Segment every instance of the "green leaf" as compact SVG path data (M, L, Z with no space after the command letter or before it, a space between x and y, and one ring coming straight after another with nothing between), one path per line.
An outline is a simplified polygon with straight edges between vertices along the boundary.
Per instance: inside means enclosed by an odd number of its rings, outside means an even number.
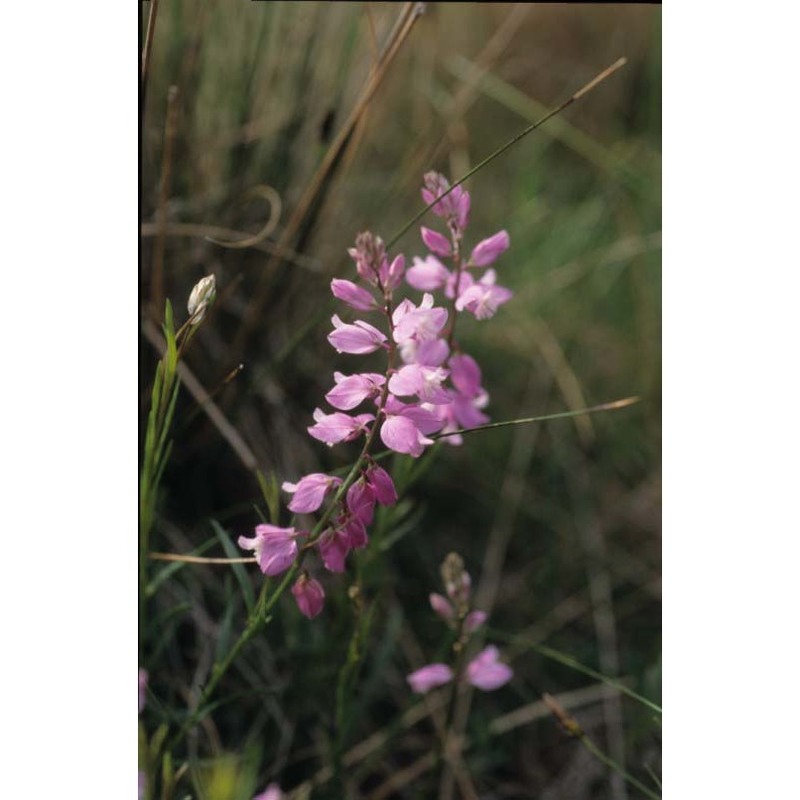
M251 580L248 575L244 565L240 563L235 563L230 565L241 589L245 605L249 614L251 614L255 606L255 597ZM229 534L217 521L212 519L210 522L216 537L220 543L227 557L232 558L242 557L242 553L234 544Z

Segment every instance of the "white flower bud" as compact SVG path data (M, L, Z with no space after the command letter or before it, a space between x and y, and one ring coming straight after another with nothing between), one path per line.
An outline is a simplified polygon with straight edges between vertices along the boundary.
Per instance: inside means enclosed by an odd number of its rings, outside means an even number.
M214 301L216 294L215 276L213 274L203 278L196 284L192 290L188 301L187 308L192 324L198 324L203 318L207 309Z

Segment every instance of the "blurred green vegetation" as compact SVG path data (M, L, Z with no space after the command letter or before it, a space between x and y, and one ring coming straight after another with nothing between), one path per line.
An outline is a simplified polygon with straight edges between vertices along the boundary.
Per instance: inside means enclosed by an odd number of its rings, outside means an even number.
M439 564L451 549L462 554L477 586L492 563L499 570L491 628L548 645L658 701L660 697L660 184L661 34L659 6L429 3L401 48L290 245L292 254L275 262L270 253L355 104L402 4L160 0L143 110L141 180L143 314L170 297L178 317L193 284L208 272L217 275L218 301L186 356L187 364L266 473L283 480L346 466L351 450L321 446L305 433L337 367L353 368L353 357L334 357L328 343L331 277L354 275L345 249L367 228L389 240L420 208L421 174L433 168L455 179L622 55L628 66L469 179L472 207L468 246L505 227L512 247L497 263L498 281L516 293L492 320L459 322L460 344L481 363L493 421L550 413L638 395L642 402L624 410L470 435L461 448L440 444L395 515L385 515L353 572L325 581L329 600L321 618L309 623L286 597L263 636L249 645L220 686L217 708L172 755L176 765L189 761L175 797L248 798L272 779L290 790L331 764L334 690L355 622L347 588L357 577L366 606L375 609L350 709L347 748L392 726L413 703L403 676L440 653L444 634L426 599L440 588ZM521 646L508 646L516 679L503 690L473 698L465 762L480 797L634 798L546 715L494 736L491 721L541 698L588 687L593 680ZM247 616L242 581L260 586L261 574L221 566L173 565L158 579L140 652L151 677L144 727L179 723L217 655L233 643ZM151 540L153 550L225 556L223 541L249 532L266 510L253 473L187 390L178 399L173 447ZM571 710L593 739L647 785L660 770L660 727L649 710L630 700L597 696ZM388 744L347 771L347 797L435 797L438 776L429 770L384 795L379 787L437 743L430 718L397 730ZM270 215L270 204L247 194L256 185L274 187L283 204L276 231L256 248L226 249L206 239L257 233ZM146 416L157 352L143 337L141 409ZM392 250L411 258L424 252L415 225ZM257 326L243 339L244 320L263 294ZM173 131L166 131L169 87L176 86ZM329 781L313 791L313 798L343 796ZM418 466L411 459L395 457L395 472ZM142 3L143 30L151 4Z

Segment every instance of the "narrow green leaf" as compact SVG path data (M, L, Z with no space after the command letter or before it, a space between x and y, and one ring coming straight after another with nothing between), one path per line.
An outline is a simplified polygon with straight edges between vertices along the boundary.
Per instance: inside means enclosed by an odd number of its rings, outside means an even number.
M234 563L230 565L240 587L245 605L249 614L251 614L255 606L255 596L251 580L244 565L240 563ZM237 548L228 532L214 519L210 520L211 526L227 557L232 558L237 558L242 556L242 552Z

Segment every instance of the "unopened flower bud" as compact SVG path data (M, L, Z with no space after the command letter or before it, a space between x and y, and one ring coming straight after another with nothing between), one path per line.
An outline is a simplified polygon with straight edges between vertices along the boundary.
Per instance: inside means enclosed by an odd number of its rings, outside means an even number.
M216 294L215 276L213 274L203 278L196 284L192 290L187 304L187 308L192 324L198 324L203 318L207 309L214 301Z

